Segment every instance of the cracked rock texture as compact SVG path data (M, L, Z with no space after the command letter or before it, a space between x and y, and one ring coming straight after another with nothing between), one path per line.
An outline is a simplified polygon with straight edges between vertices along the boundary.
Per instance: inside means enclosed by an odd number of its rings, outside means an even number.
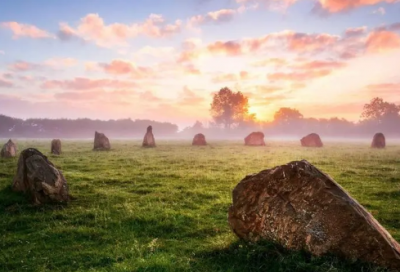
M305 250L318 256L328 253L334 254L352 260L357 259L393 269L400 269L400 246L366 209L355 200L339 185L335 181L305 160L291 162L285 165L262 171L257 174L247 176L233 189L233 204L229 210L228 220L232 230L240 238L250 241L268 240L276 242L287 248L295 250Z
M49 202L66 202L70 200L67 183L61 171L56 168L41 152L33 148L28 148L22 152L19 158L17 172L14 178L13 185L12 187L14 191L27 193L31 198L32 202L37 205Z

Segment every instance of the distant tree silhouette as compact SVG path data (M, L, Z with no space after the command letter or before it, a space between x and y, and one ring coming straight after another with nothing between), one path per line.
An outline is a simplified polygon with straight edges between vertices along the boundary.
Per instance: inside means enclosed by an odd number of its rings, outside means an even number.
M211 104L211 114L216 124L220 125L224 125L224 127L230 129L233 125L238 124L249 116L249 111L248 113L249 105L248 98L244 94L239 91L233 92L228 88L224 86L218 93L214 94L212 103Z
M387 122L392 122L399 119L400 106L393 103L386 102L381 98L377 97L372 99L370 103L364 105L363 111L361 117L363 121L370 121L375 123L380 124Z
M280 108L274 115L274 121L277 123L286 125L290 125L294 122L297 122L304 117L303 116L297 109L290 108L284 107L282 108Z

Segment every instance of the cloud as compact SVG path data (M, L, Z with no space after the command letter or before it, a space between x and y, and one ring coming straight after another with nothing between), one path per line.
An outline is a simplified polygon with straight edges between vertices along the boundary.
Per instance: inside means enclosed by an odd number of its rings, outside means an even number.
M0 55L5 55L5 51L1 50L0 51Z
M267 78L272 81L295 81L293 82L300 81L306 81L322 77L329 75L332 71L328 69L324 69L322 70L313 70L302 72L295 72L297 71L291 72L286 72L288 73L282 72L272 73L267 75Z
M10 67L7 67L11 70L16 72L20 71L24 72L25 71L37 70L36 69L40 68L40 65L24 61L18 61L8 66Z
M363 27L349 28L345 30L344 37L347 38L359 37L365 34L367 30L367 28L368 27L364 26Z
M197 94L187 86L184 86L182 91L179 96L180 97L179 104L183 106L187 106L192 107L195 105L196 105L205 101L205 99Z
M33 25L20 23L16 22L4 22L0 24L1 27L11 30L13 33L13 39L18 39L22 37L28 37L34 39L54 38L54 35Z
M394 3L399 1L397 0L319 0L320 7L330 13L334 13L341 12L353 9L364 6L368 6L375 5L381 3Z
M93 79L77 77L72 80L48 80L44 82L39 86L43 89L57 89L80 90L87 90L101 88L117 88L115 89L124 88L132 88L137 87L136 83L129 81L125 81L105 79Z
M233 20L234 16L238 13L238 11L233 9L222 9L217 11L209 12L205 15L198 15L191 17L188 21L188 26L190 27L194 27L205 24L212 23L225 23Z
M59 68L72 67L77 65L79 61L73 58L52 58L47 60L44 63L44 65L54 68Z
M382 83L378 84L372 84L368 85L365 87L370 94L374 96L382 96L382 95L386 96L390 95L398 97L398 95L400 92L400 83Z
M180 63L189 62L203 57L220 55L223 56L239 56L251 54L260 54L263 52L269 52L275 50L286 50L295 53L306 54L314 54L324 52L336 44L340 40L340 36L323 33L314 33L310 34L306 33L301 33L285 30L284 31L268 34L261 37L238 40L222 41L217 41L209 44L204 47L185 50L179 54L177 61Z
M164 38L181 32L182 22L178 20L171 24L167 24L162 16L157 14L151 14L144 22L131 24L113 23L107 25L101 17L97 14L91 13L82 18L76 28L72 27L66 23L60 23L60 26L58 34L59 39L66 41L74 39L80 39L88 42L92 42L99 46L105 47L116 46L123 46L127 45L127 41L140 35L155 38Z
M365 6L371 6L382 3L386 3L390 4L400 2L397 0L317 0L313 10L318 12L335 13L342 12L354 9ZM297 0L236 0L236 2L240 4L247 3L260 3L272 10L284 11L290 6L299 1ZM378 12L381 13L382 9Z
M10 88L14 87L14 84L11 82L7 80L0 79L0 88Z
M268 58L266 59L254 62L252 64L253 67L258 67L275 66L283 66L287 64L287 60L282 58Z
M233 73L224 73L216 76L211 79L212 82L215 83L220 83L236 81L242 81L246 80L251 79L251 78L250 74L246 71L241 71L237 74Z
M368 52L374 53L378 53L387 51L395 49L398 49L400 46L400 36L396 33L383 30L385 31L374 31L369 34L366 41L366 48Z
M372 13L374 14L385 15L386 12L384 8L383 7L379 7L379 8L373 11Z
M305 70L324 69L335 69L342 68L346 66L346 63L341 61L326 61L314 60L316 61L311 61L305 62L298 64L292 66L292 68L301 70Z
M100 63L99 65L106 73L114 75L130 75L134 78L138 79L145 78L152 76L154 73L152 69L148 67L138 66L137 66L130 62L128 62L121 60L113 60L110 64L104 63Z

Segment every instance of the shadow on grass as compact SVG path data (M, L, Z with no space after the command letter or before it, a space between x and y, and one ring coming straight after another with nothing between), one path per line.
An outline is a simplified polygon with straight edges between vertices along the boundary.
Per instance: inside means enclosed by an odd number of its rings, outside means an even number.
M281 271L279 272L290 271L316 271L320 272L331 271L339 271L348 272L352 271L375 272L382 272L387 270L372 265L359 262L350 262L334 256L315 257L303 251L290 251L276 244L265 242L254 244L247 243L239 241L231 244L230 248L208 252L203 252L196 256L191 264L193 271Z

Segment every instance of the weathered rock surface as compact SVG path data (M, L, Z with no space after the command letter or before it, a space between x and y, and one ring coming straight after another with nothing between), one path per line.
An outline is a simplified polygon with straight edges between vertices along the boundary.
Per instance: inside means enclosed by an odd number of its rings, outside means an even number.
M386 142L385 137L383 133L376 133L373 138L371 145L372 148L385 148L386 144Z
M303 147L323 147L323 144L319 135L315 133L312 133L304 137L300 140Z
M252 132L252 133L248 135L245 139L245 145L252 146L265 146L264 135L264 133L262 132Z
M61 140L57 139L53 139L51 143L51 153L55 155L60 155L61 153Z
M15 143L10 139L9 140L2 148L0 154L1 152L1 157L6 158L8 158L15 157L17 152L17 148Z
M193 139L192 145L197 146L203 146L207 145L206 139L204 134L198 133L200 134L196 134Z
M152 130L152 126L148 126L146 134L145 134L142 146L145 147L155 147L156 145L154 137Z
M17 171L12 187L14 191L27 193L31 198L32 202L37 205L49 202L67 202L70 200L67 183L61 171L56 168L41 152L33 148L28 148L22 152L19 158Z
M100 133L96 131L95 133L94 142L94 150L110 150L111 146L110 145L109 139L102 133Z
M268 240L279 243L287 248L295 250L306 250L318 256L326 253L330 253L353 260L357 259L400 270L400 246L380 224L355 200L339 185L332 179L304 160L294 162L263 171L257 174L247 176L239 183L233 191L233 204L229 210L229 223L231 228L238 237L249 241Z

